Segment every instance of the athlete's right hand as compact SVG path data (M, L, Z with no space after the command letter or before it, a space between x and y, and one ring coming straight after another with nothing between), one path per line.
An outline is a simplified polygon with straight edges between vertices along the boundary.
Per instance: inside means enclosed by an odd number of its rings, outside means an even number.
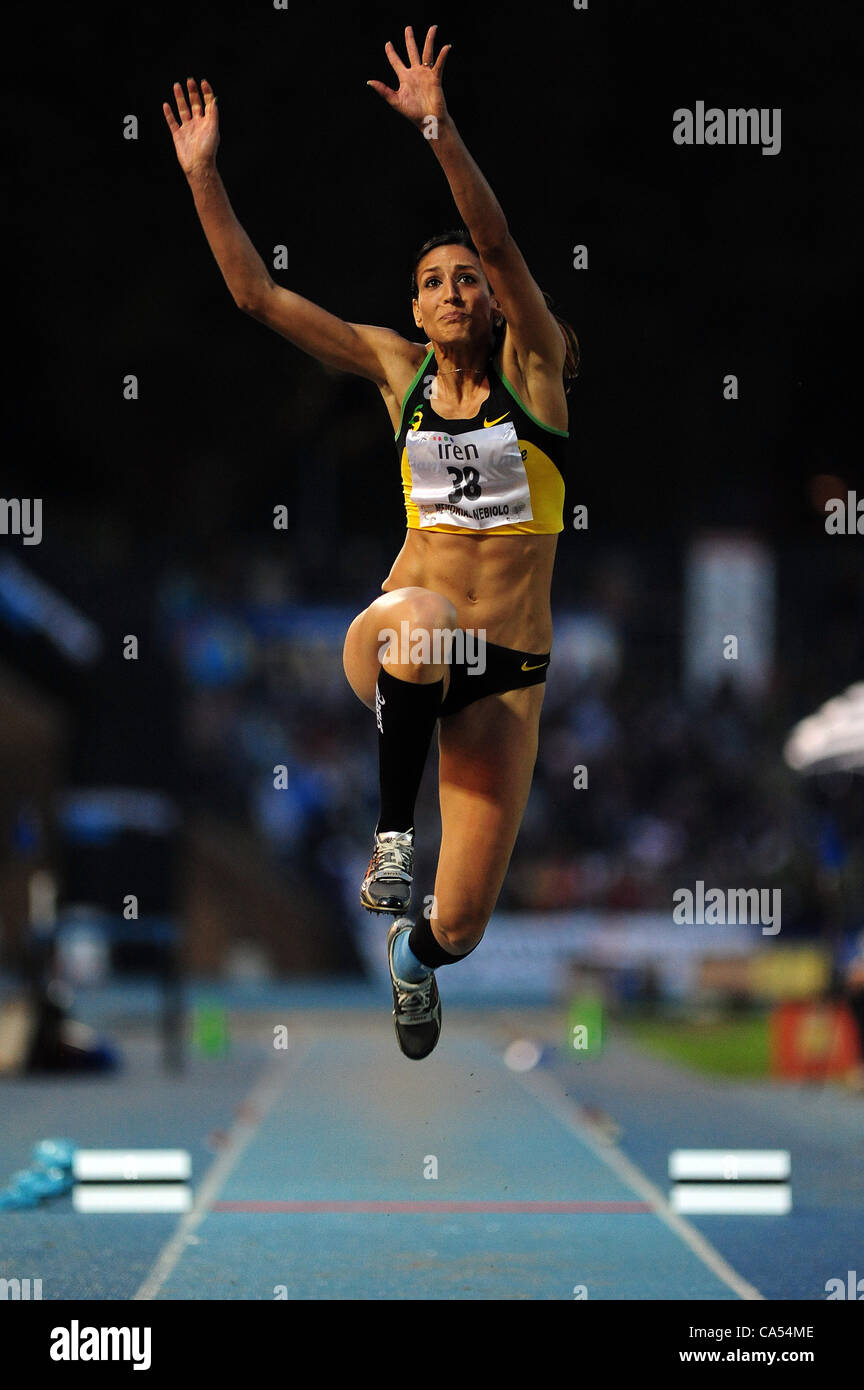
M175 81L173 90L179 116L179 121L175 116L170 103L163 103L163 111L172 134L179 163L187 176L204 167L213 167L219 143L218 110L215 96L208 82L202 78L200 94L193 78L187 80L189 99L188 105L181 83Z

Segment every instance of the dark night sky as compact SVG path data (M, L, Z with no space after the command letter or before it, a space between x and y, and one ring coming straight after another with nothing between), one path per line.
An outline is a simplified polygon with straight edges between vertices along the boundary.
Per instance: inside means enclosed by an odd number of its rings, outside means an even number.
M585 367L572 399L573 457L567 504L589 501L595 536L680 538L691 524L755 523L773 538L806 538L823 529L806 496L812 473L836 473L853 487L860 454L858 431L861 213L860 16L853 3L603 4L576 13L568 4L365 4L347 12L319 5L180 3L39 7L7 58L5 88L11 120L6 303L15 326L6 407L13 440L3 491L43 496L72 517L97 510L171 544L208 543L227 527L256 527L274 502L328 497L342 532L375 515L396 551L402 531L401 495L388 417L372 384L326 371L235 308L207 247L161 111L175 78L207 76L219 95L222 137L218 164L238 216L261 252L286 242L290 267L276 278L345 318L387 325L414 337L407 286L410 255L426 237L456 221L446 182L424 139L363 84L368 77L392 78L382 45L438 21L440 39L453 42L444 91L460 131L496 192L532 270L580 335ZM672 111L700 100L711 106L782 107L782 151L773 158L754 148L681 148L672 142ZM727 371L739 375L741 400L725 403L720 384ZM141 400L122 401L122 377L139 375ZM572 270L571 247L588 245L590 270ZM127 113L140 118L139 140L121 138Z

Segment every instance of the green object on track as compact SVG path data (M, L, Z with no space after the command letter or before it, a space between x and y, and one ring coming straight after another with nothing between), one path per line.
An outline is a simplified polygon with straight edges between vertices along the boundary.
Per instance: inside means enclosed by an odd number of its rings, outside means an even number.
M578 1059L585 1056L597 1055L601 1052L603 1044L603 1002L598 996L573 996L568 1007L566 1045L568 1053Z
M194 1005L192 1013L192 1041L194 1049L206 1056L223 1056L229 1051L229 1030L227 1009L216 1001Z

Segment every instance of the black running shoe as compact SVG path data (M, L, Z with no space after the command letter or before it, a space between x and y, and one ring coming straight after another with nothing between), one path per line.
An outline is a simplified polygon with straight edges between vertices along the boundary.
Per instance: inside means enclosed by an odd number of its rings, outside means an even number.
M392 949L397 937L413 927L413 921L403 917L394 922L388 934L387 945L394 1004L393 1015L397 1039L403 1055L414 1060L422 1060L432 1052L438 1041L441 1029L441 1004L434 972L430 972L427 978L420 984L409 983L398 978L393 970Z
M403 914L410 904L413 876L414 844L414 827L405 832L388 831L375 835L375 844L366 875L361 885L360 894L362 904L369 910Z

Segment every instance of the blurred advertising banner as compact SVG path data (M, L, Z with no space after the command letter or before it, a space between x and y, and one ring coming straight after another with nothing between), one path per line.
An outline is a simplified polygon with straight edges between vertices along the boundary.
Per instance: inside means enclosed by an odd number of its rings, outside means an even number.
M828 987L831 970L830 952L812 943L783 944L762 937L758 925L743 923L678 925L667 915L650 911L614 912L539 912L502 912L494 914L483 946L446 976L448 996L453 1002L481 1000L490 1004L514 1000L550 1005L572 997L575 988L588 985L605 1000L625 1001L648 997L676 1002L719 1003L730 999L765 1004L817 999ZM388 973L380 923L365 913L355 921L357 946L370 980L388 981Z
M710 693L719 683L730 683L747 695L758 696L767 690L772 674L775 637L775 564L769 548L756 537L735 533L709 533L697 537L690 543L685 562L685 622L683 662L685 684L691 694Z
M648 987L664 998L686 999L699 989L703 957L723 955L746 960L760 946L759 927L745 924L676 926L667 915L650 912L609 913L581 912L520 913L496 912L488 928L484 946L447 974L447 995L452 1001L481 999L489 1003L519 999L526 1002L554 1003L571 996L579 974L588 971L604 981L609 994L625 998ZM389 980L381 924L364 913L356 919L357 945L370 979Z
M824 1079L845 1076L860 1058L854 1018L844 1003L821 1001L811 1003L787 1002L777 1006L771 1017L771 1075L787 1079L804 1080Z

